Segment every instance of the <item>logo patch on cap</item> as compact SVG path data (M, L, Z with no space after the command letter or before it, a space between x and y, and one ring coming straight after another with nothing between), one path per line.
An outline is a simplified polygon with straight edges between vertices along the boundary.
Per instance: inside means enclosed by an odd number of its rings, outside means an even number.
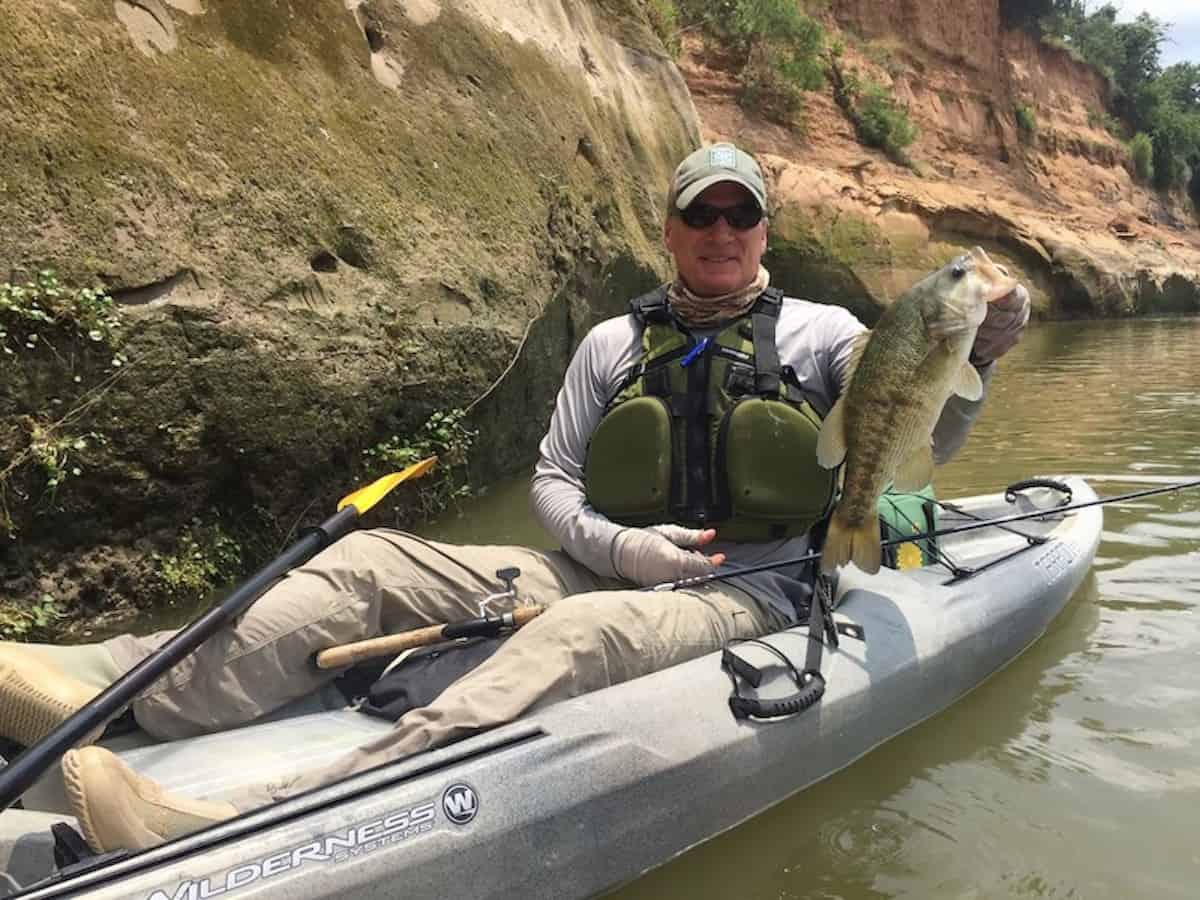
M736 151L730 147L715 147L710 149L709 154L709 165L713 167L720 167L734 169L736 168Z

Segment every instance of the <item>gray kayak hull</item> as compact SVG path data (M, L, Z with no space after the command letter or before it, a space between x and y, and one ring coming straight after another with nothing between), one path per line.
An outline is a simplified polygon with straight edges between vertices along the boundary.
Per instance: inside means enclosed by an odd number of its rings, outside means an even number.
M947 585L947 570L882 571L876 577L845 569L839 587L838 620L862 626L866 640L844 639L821 659L828 690L817 706L795 716L766 722L738 721L729 712L730 681L715 653L634 681L543 708L511 725L375 770L65 881L34 887L29 897L66 896L87 888L89 897L203 900L209 897L588 897L624 883L838 771L882 743L947 707L1012 660L1045 631L1083 580L1098 547L1102 515L1097 507L1013 527L1050 538L1039 545L993 528L946 540L947 552L978 567L1020 550L976 575ZM351 711L325 711L193 739L125 751L126 761L176 790L217 797L243 784L318 764L388 727ZM24 855L12 847L10 868L37 869L33 854L45 854L45 822L64 818L27 811L17 829L23 829ZM962 508L991 516L1060 501L1053 491L1035 491L1013 506L996 496L957 501ZM767 673L760 695L780 697L796 690L775 658L757 647L738 650ZM809 644L805 627L796 627L765 638L801 667ZM1069 479L1077 503L1096 496L1082 480Z

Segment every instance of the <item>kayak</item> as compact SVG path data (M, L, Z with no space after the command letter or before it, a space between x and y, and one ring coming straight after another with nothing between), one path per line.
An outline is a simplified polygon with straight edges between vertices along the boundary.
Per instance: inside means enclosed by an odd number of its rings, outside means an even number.
M743 822L850 764L880 744L940 712L1009 663L1045 631L1082 582L1097 551L1103 517L1099 506L1062 514L1063 490L1038 487L956 500L938 513L939 531L986 519L1046 509L1038 518L943 536L935 554L918 554L916 567L865 574L852 567L841 570L834 599L837 645L827 639L818 663L825 693L808 708L770 719L738 717L731 710L731 689L769 703L797 694L795 673L811 661L807 624L731 648L759 684L731 675L717 652L626 683L537 709L515 722L272 805L151 850L86 858L73 853L60 777L47 776L23 797L24 808L0 813L0 897L66 897L202 900L215 897L339 897L572 898L593 896L623 884ZM348 708L325 692L240 729L157 745L139 733L103 741L129 764L176 792L212 798L325 763L390 728L390 724ZM1097 499L1081 478L1061 477L1073 504Z

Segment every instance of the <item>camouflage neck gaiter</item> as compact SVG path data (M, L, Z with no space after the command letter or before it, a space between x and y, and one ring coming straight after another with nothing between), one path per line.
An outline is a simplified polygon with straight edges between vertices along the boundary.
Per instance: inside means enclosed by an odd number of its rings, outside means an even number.
M756 278L744 288L728 294L714 297L702 297L692 293L677 277L668 287L668 299L671 310L684 325L693 328L710 328L745 313L769 283L769 272L760 265Z

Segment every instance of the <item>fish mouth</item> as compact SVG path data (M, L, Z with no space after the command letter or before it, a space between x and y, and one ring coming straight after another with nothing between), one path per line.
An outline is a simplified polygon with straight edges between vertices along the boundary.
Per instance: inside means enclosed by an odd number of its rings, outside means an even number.
M988 286L984 293L985 302L991 303L1009 295L1017 287L1018 281L1007 273L991 259L981 247L976 246L971 249L969 254L977 273Z

